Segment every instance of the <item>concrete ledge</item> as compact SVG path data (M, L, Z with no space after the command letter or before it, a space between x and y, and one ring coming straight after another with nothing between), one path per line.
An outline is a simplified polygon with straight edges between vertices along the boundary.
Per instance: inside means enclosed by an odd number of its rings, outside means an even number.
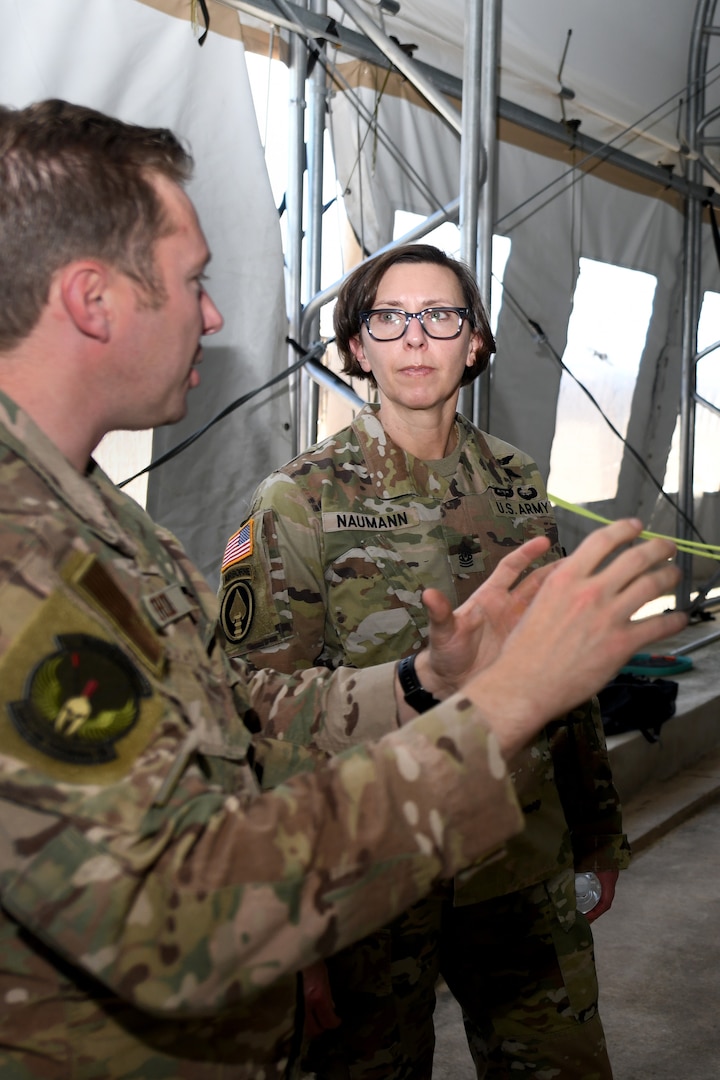
M691 671L668 677L679 683L676 714L663 725L659 742L650 744L639 731L608 737L608 748L615 783L624 807L626 829L635 852L639 852L678 824L720 797L720 639L688 652L695 664ZM675 650L698 642L720 629L718 620L689 625L681 634L658 644L652 651L661 654L672 654Z
M638 854L661 838L671 830L720 799L720 751L715 751L690 768L667 779L649 783L624 805L624 823L634 854Z

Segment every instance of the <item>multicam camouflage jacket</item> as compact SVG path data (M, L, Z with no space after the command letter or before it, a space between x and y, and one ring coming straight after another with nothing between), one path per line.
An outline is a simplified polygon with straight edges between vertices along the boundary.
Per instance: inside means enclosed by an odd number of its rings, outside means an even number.
M366 666L411 654L427 640L428 620L420 598L426 585L440 588L455 606L465 600L498 564L507 550L538 534L547 534L553 543L550 559L560 557L556 525L541 476L532 460L512 446L477 430L463 417L457 416L458 447L442 462L423 462L400 450L385 433L374 406L366 406L350 426L317 445L265 479L255 494L250 515L228 544L222 566L221 619L229 655L288 672L316 664ZM514 777L525 812L526 828L509 846L506 859L465 875L456 890L457 902L473 902L537 883L567 867L610 869L626 865L629 854L596 703L590 703L549 728L514 763ZM303 742L316 750L333 751L353 743L357 735L346 715L309 738L294 724L288 730L277 719L265 733L282 739L264 756L266 784L276 783L303 760L288 747Z
M272 711L281 723L298 714L307 729L320 728L330 675L300 679L263 672L250 680L242 663L231 669L217 638L216 599L173 539L93 466L80 476L15 404L0 395L0 1001L0 1074L17 1078L266 1078L294 1075L292 1058L298 1001L295 971L368 933L424 894L440 876L447 878L522 827L521 815L495 740L474 718L460 695L370 747L361 747L259 798L247 725L262 727ZM363 673L353 672L359 701Z

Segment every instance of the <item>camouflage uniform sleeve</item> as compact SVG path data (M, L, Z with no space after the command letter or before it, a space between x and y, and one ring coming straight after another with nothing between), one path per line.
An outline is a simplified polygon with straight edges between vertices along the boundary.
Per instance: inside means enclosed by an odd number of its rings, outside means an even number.
M0 843L4 856L0 886L4 911L53 952L80 966L122 998L150 1014L188 1018L253 1000L283 977L369 933L421 897L439 877L448 877L522 827L520 814L495 738L479 723L468 701L457 697L371 747L360 747L260 798L227 794L208 784L204 770L188 761L173 787L159 800L154 768L170 747L174 718L166 713L150 755L142 755L130 776L104 787L52 782L47 775L0 752Z
M289 673L321 663L325 631L326 590L324 581L323 542L319 520L299 486L283 473L274 473L259 486L253 499L250 515L239 531L250 530L243 548L237 553L229 542L222 564L220 594L222 629L226 638L226 651L231 658L241 656L258 665ZM238 598L247 602L238 605Z
M323 666L327 596L324 577L323 537L317 516L295 481L280 473L274 474L257 489L250 516L238 532L249 526L248 538L240 558L224 558L220 589L220 625L226 652L243 676L250 672L250 699L245 707L263 718L262 735L325 753L337 753L362 741L377 738L397 728L394 660L364 671L344 667L332 672ZM276 672L294 676L292 681L278 679Z
M630 845L623 830L621 805L612 777L598 701L594 698L569 714L564 721L549 726L549 734L556 781L571 836L576 870L614 870L626 868L630 860Z

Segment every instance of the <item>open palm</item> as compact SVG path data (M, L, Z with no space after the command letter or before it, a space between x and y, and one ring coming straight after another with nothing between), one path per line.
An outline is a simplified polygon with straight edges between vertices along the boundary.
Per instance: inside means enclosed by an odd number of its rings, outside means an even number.
M429 641L427 658L434 674L450 692L458 688L471 676L493 663L498 657L507 638L514 629L546 578L557 566L553 563L537 568L519 581L520 576L550 548L548 537L535 537L505 556L487 580L459 607L453 611L450 602L439 590L432 588L425 589L422 598L429 615Z

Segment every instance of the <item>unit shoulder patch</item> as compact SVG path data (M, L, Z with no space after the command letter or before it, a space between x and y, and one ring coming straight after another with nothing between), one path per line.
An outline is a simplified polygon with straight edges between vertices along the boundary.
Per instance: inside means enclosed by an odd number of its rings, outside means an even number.
M228 641L234 644L239 644L247 635L252 623L255 610L255 596L250 577L236 577L227 587L222 599L220 614L220 622L224 633Z
M114 630L77 605L73 597L59 590L42 602L29 622L0 658L0 752L24 763L28 768L67 783L105 785L114 783L128 774L153 737L166 703L125 641Z
M14 726L21 738L37 750L57 760L80 765L104 764L117 758L115 744L133 728L138 719L140 698L151 695L148 682L116 645L81 633L57 636L57 650L41 659L28 678L25 698L8 702L8 711Z

